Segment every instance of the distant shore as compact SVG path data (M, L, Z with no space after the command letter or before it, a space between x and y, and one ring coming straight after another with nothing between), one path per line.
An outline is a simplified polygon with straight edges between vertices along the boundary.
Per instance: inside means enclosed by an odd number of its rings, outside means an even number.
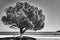
M25 32L24 35L60 35L60 32ZM0 32L0 35L19 35L19 32Z

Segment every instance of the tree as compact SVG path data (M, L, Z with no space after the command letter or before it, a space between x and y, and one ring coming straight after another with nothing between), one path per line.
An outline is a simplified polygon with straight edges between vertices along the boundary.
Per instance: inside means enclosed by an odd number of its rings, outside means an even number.
M26 2L25 3L19 2L18 1L14 7L12 6L11 6L7 8L5 8L6 16L2 16L2 17L1 21L6 25L11 25L10 28L12 28L16 27L20 29L20 34L22 34L27 30L29 29L32 30L36 30L34 31L39 30L41 30L44 26L45 22L44 24L45 18L44 14L42 14L42 10L40 10L36 7L33 6ZM23 35L21 35L21 36L22 36Z

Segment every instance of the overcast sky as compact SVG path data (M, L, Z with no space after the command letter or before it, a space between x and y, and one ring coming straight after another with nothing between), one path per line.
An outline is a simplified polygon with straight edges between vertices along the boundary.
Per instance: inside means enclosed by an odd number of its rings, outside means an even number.
M42 9L44 14L45 14L46 17L45 24L44 28L41 30L39 31L55 31L60 30L60 0L22 0L22 1L23 2L27 1L28 2L32 5L33 5L39 8L40 9ZM3 15L5 14L4 9L5 8L10 5L13 5L14 6L16 2L21 0L0 0L0 20L2 16ZM8 27L10 26L5 25L0 21L0 31L17 31L18 33L19 29L12 29Z

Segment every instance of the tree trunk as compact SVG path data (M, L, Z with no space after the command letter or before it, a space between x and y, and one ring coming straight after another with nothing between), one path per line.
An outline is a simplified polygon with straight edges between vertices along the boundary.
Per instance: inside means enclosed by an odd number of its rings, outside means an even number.
M20 28L20 37L22 38L24 33L27 29L22 30L24 29L22 28Z
M20 29L20 38L24 37L23 36L23 32L21 27Z
M20 38L23 38L23 34L21 32L20 34Z

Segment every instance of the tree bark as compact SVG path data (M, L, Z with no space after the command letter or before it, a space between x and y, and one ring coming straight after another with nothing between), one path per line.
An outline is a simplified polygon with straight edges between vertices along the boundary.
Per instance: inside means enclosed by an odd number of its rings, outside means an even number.
M20 38L24 37L21 35L23 35L23 31L22 30L24 29L20 28Z
M23 28L20 28L20 38L22 38L24 33L27 29L23 30Z

